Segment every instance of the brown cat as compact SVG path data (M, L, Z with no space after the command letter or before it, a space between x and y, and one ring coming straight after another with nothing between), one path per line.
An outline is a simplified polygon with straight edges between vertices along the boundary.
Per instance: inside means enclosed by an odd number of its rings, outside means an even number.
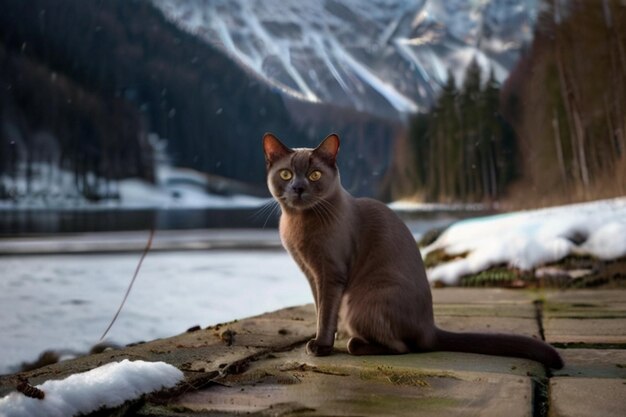
M317 331L315 339L308 342L306 349L309 354L320 356L331 354L338 325L349 335L348 350L353 355L386 354L433 351L455 351L530 358L557 370L563 366L563 361L555 349L540 340L518 335L449 332L435 327L431 293L419 250L412 235L404 223L384 204L372 199L352 197L341 185L336 160L340 142L337 135L331 134L315 149L303 148L291 149L282 144L274 135L267 133L263 140L268 176L267 180L270 191L281 206L280 233L282 242L307 277L312 290L317 312Z

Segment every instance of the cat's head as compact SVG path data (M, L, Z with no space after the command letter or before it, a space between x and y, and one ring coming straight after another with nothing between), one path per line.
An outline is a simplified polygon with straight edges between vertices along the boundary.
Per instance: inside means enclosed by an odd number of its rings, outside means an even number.
M339 174L336 164L336 159L339 148L339 138L336 134L332 134L325 138L317 148L287 148L280 140L270 133L266 133L263 139L263 143L268 176L267 180L269 189L277 201L282 205L295 210L303 210L311 208L323 201L336 192L340 184Z

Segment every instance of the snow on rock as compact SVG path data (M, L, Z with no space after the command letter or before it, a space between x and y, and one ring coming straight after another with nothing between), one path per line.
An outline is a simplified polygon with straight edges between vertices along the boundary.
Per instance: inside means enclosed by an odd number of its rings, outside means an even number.
M18 392L14 392L0 399L0 417L34 417L38 416L53 417L64 417L89 413L104 407L109 408L117 407L130 400L160 389L173 387L183 379L183 373L175 367L164 362L124 361L110 363L86 372L72 375L62 380L53 380L47 381L37 387L45 393L45 398L40 400L27 397Z
M491 69L498 80L503 81L517 60L520 52L531 39L539 9L536 0L513 1L491 0L470 1L464 0L427 1L423 0L324 0L320 1L278 0L251 1L247 0L150 0L165 16L179 27L225 52L243 67L268 83L272 88L286 95L313 102L331 103L386 117L430 107L447 77L447 67L453 71L457 82L461 82L466 66L475 58L483 70L485 80Z
M463 275L477 273L495 265L504 264L525 270L529 270L546 263L557 261L571 254L589 255L602 259L615 259L626 255L626 198L611 199L543 209L517 212L460 221L454 224L448 229L432 244L421 251L424 257L436 250L443 250L450 255L459 255L467 252L467 256L444 263L428 270L428 277L431 282L440 282L451 285L456 284Z

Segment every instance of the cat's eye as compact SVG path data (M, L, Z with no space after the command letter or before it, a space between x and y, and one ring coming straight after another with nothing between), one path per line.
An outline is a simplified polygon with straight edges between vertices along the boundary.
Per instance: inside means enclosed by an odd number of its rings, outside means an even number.
M308 178L312 181L317 181L321 178L322 174L319 170L316 170L309 174Z
M293 175L291 171L286 169L284 169L279 172L280 179L287 181L291 179Z

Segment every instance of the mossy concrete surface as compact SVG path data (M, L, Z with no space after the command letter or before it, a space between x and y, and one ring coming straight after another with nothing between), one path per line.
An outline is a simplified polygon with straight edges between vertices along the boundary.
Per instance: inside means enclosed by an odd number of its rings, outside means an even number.
M446 355L415 354L399 356L394 358L355 357L342 353L323 358L311 358L300 348L253 363L248 370L239 375L231 375L219 380L220 386L188 393L176 399L172 405L178 408L202 412L248 412L272 415L276 406L292 409L279 415L352 416L405 416L422 415L455 416L465 413L499 416L532 416L532 382L530 377L509 372L512 366L518 369L535 366L516 359L511 362L501 361L498 366L492 365L487 373L481 369L481 361L463 354L468 363L461 369L455 369L446 359Z
M181 416L225 416L247 414L262 416L430 416L549 416L582 415L623 416L626 405L626 343L618 342L626 330L621 323L626 306L626 290L595 290L558 291L446 288L433 290L437 324L449 330L516 332L557 342L567 364L563 370L553 372L530 360L460 353L438 352L408 355L355 357L346 353L346 340L337 339L334 355L319 358L306 355L303 345L315 334L315 312L313 306L296 307L149 342L68 361L23 373L34 385L49 379L57 379L123 358L168 362L184 371L186 380L173 390L157 393L115 410L100 411L98 415ZM16 375L0 377L0 396L15 389Z
M549 342L561 347L560 351L567 365L562 370L556 371L550 380L549 391L550 416L556 417L567 416L626 416L626 290L572 290L550 292L546 293L543 305L543 322L545 338Z

